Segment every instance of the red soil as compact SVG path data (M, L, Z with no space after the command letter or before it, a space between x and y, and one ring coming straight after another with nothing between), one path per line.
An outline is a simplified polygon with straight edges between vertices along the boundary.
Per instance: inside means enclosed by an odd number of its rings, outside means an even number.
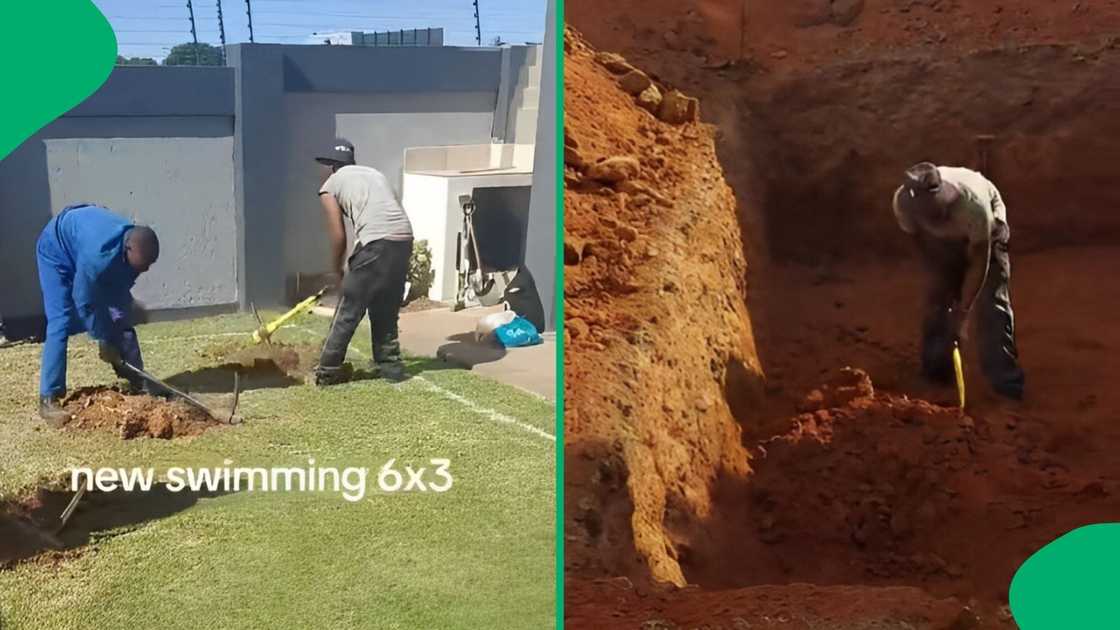
M1120 509L1119 428L1115 423L1120 340L1111 321L1120 297L1100 284L1120 262L1115 209L1120 198L1105 167L1116 122L1113 91L1118 2L1048 3L866 2L854 23L807 26L810 3L751 3L742 63L738 59L739 2L571 2L566 4L567 18L597 46L620 52L659 81L701 97L702 119L716 123L719 158L735 190L751 267L738 298L749 303L750 319L727 320L757 341L758 361L725 371L716 360L709 377L683 363L704 352L704 343L673 347L657 337L636 336L622 349L592 335L615 354L577 345L585 326L568 324L568 451L566 575L568 627L831 627L1012 628L1006 609L1008 583L1017 566L1043 544L1078 525L1115 520ZM954 390L928 387L916 375L916 346L923 278L884 205L899 171L918 158L980 167L976 134L997 133L986 168L1011 204L1013 296L1029 399L1017 405L994 398L980 374L973 345L965 344L968 415L957 415ZM728 430L703 412L690 424L651 420L678 441L665 447L649 440L652 460L689 461L692 484L670 485L700 501L669 500L658 523L671 559L694 589L654 587L634 530L631 498L644 492L618 443L588 439L627 425L621 418L588 415L579 402L588 391L612 390L616 407L644 410L654 401L688 396L713 384L722 390L713 415L730 409L751 462L735 466L733 446L721 446L727 463L712 462L696 444L723 443ZM600 133L605 147L634 148L650 118L585 62L567 56L566 101L579 105L565 122L576 133ZM602 282L595 317L612 326L649 312L676 338L719 309L649 296L657 275L600 245L614 284ZM683 237L688 259L673 271L720 256L741 261L717 230L697 236L648 232L653 249ZM679 229L693 199L704 199L700 176L683 182L671 175L654 180L674 204L651 218ZM583 205L566 200L566 218L576 226L635 221L609 204ZM848 392L835 399L822 387L847 365L866 372L875 394ZM722 187L720 166L670 143L672 154L711 170L715 188ZM650 369L650 362L608 363L652 347L666 368ZM765 397L738 396L759 372L766 373ZM919 75L934 89L910 93L904 87ZM726 212L724 203L702 204L708 217ZM565 236L582 244L577 226ZM700 274L700 294L713 276Z
M98 430L111 432L126 440L141 437L168 439L198 435L219 423L204 412L181 401L170 401L145 395L128 395L111 388L90 388L75 391L66 398L65 407L72 415L72 419L65 425L68 430Z

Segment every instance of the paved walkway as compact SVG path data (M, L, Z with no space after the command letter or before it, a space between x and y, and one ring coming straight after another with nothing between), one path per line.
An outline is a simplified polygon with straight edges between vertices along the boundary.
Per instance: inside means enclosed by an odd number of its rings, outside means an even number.
M505 349L494 344L481 344L474 341L474 332L477 321L488 313L502 311L501 307L482 308L478 307L455 312L445 308L407 313L401 313L399 323L402 349L410 355L435 357L551 400L555 400L556 386L556 342L554 333L544 334L544 344L525 348ZM333 315L333 307L320 306L313 309L317 314L329 317Z

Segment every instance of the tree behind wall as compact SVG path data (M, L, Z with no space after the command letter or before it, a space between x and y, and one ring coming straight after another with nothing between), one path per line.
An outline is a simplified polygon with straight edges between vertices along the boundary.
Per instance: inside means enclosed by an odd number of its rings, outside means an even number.
M116 65L148 66L157 66L158 64L154 59L143 57L131 57L127 58L123 56L117 55Z
M164 66L194 65L215 66L223 65L221 51L218 47L204 43L185 43L174 46L164 60Z

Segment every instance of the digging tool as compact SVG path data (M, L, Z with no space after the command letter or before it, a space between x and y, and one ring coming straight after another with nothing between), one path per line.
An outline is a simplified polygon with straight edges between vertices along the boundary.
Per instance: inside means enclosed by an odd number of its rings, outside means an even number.
M191 405L203 411L213 418L217 420L220 416L214 412L201 402L187 394L174 388L147 372L136 367L123 360L119 365L148 382L167 391ZM234 416L239 398L239 376L235 371L234 378L234 404L226 424L235 424Z
M315 294L307 298L299 303L287 312L268 323L260 325L258 329L253 332L252 336L254 343L269 342L271 335L285 323L293 317L305 310L309 309L316 304L331 287L327 286L321 289ZM258 314L257 319L261 321Z
M57 536L65 527L76 508L80 500L86 491L86 487L83 483L78 489L60 516L60 521L52 533Z
M961 355L958 342L954 342L954 346L952 355L959 401L959 407L962 412L964 411L966 402L965 385Z

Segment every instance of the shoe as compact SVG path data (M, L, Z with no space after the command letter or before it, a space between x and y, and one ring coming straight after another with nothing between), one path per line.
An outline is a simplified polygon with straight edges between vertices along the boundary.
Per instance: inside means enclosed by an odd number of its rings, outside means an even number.
M122 380L118 381L118 385L121 391L127 395L133 396L147 393L146 390L145 383L141 380L137 380L125 378L122 377Z
M999 385L993 387L996 393L1006 398L1021 402L1024 397L1024 388L1020 385Z
M352 370L345 369L345 366L331 367L318 366L315 370L315 384L320 387L341 384L350 381L352 376Z
M387 364L382 364L378 366L378 372L380 377L388 381L395 383L403 382L408 376L403 365L399 363L389 363Z
M49 427L57 429L63 426L72 419L72 415L60 405L61 396L47 396L45 397L40 397L39 406L39 416Z

